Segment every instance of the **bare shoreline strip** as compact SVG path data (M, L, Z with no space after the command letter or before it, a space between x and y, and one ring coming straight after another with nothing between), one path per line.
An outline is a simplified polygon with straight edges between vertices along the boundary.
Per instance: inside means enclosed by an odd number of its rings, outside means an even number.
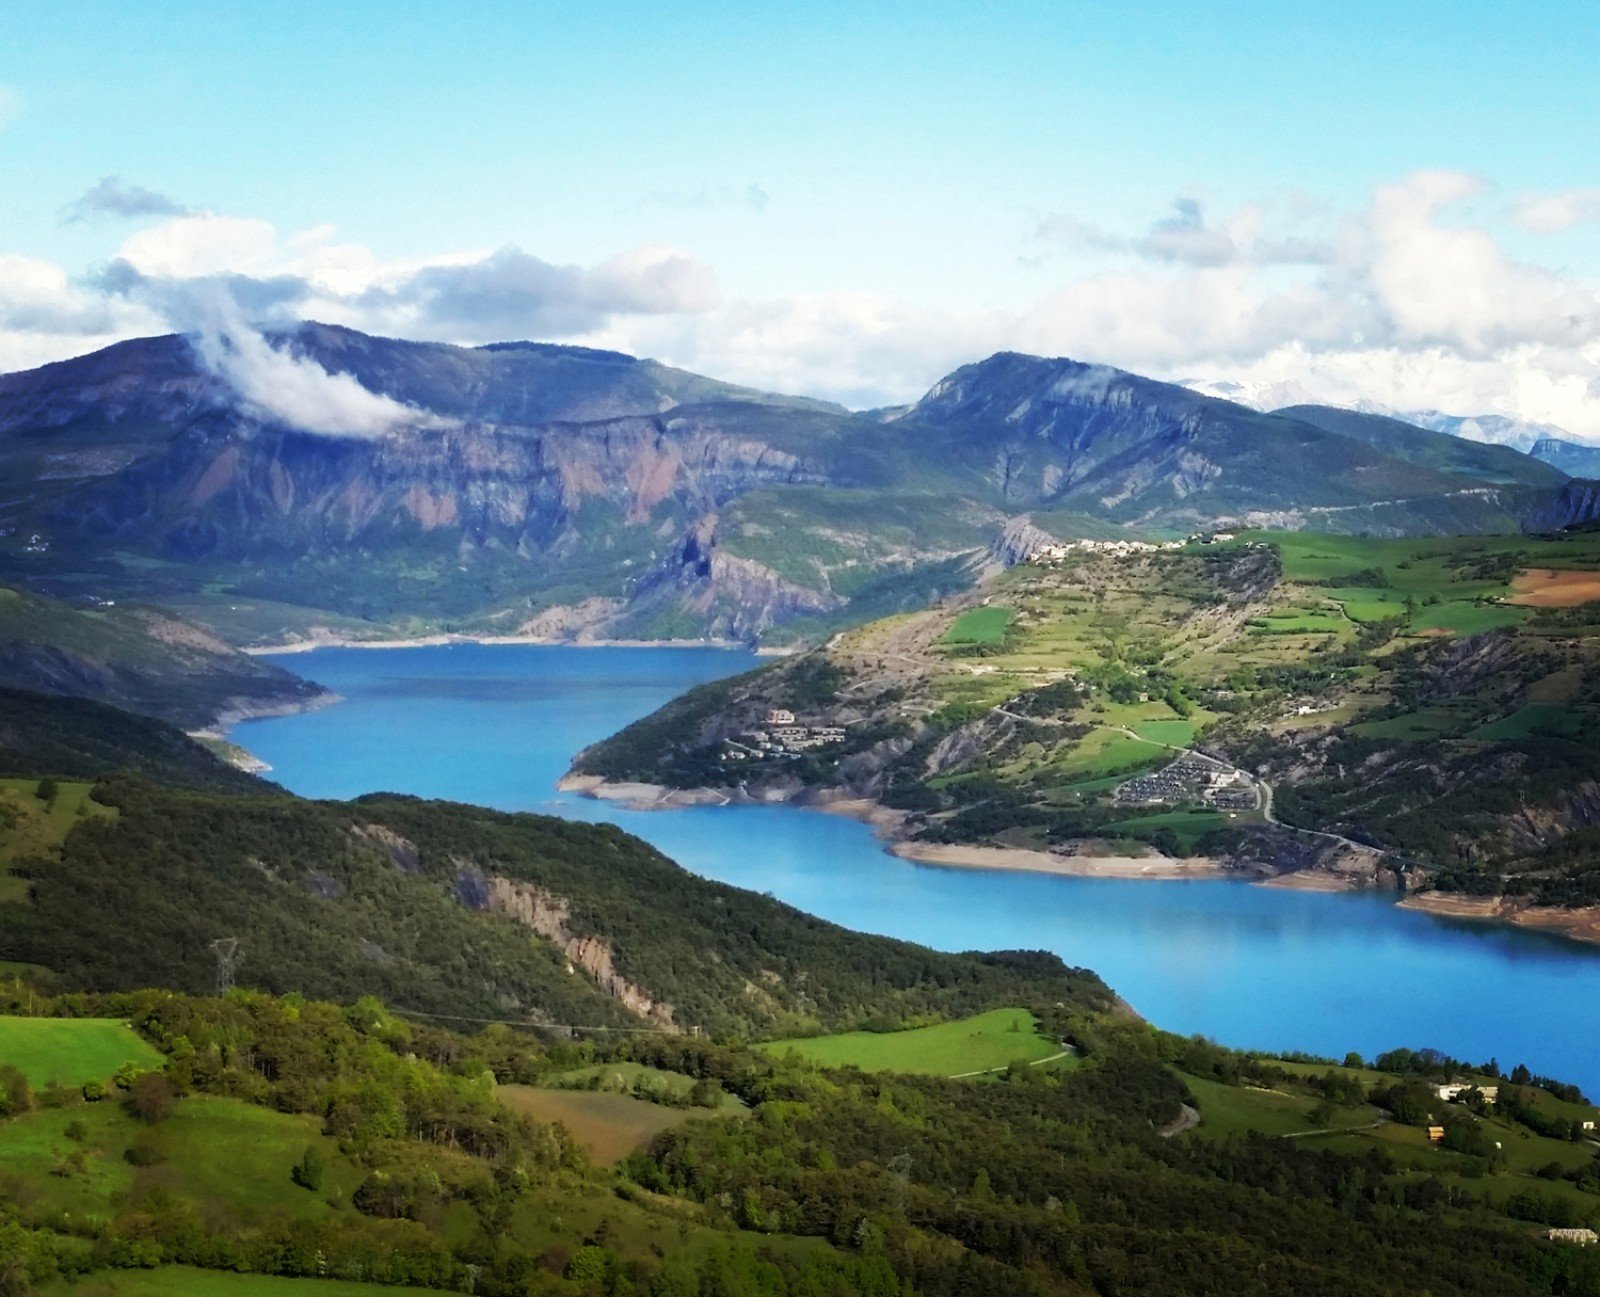
M742 641L714 639L633 640L629 639L572 639L543 636L519 635L498 636L440 633L435 635L398 639L357 639L338 637L317 637L291 641L284 644L244 647L239 652L254 656L295 654L326 648L395 649L445 646L456 644L499 645L534 645L585 648L690 648L742 649L750 647ZM756 650L773 656L787 650Z
M1028 872L1046 875L1156 881L1238 878L1241 874L1208 857L1174 858L1156 854L1143 856L1075 855L1018 848L913 842L902 837L905 815L868 799L823 796L814 800L776 799L770 802L708 789L675 790L648 783L607 781L599 776L568 774L557 783L560 790L615 802L635 810L670 810L697 805L732 805L789 804L855 819L869 825L886 844L885 850L897 858L928 867Z
M1568 909L1552 906L1530 905L1503 897L1475 897L1435 892L1425 892L1404 897L1398 904L1403 908L1445 918L1503 923L1591 944L1600 944L1600 906Z

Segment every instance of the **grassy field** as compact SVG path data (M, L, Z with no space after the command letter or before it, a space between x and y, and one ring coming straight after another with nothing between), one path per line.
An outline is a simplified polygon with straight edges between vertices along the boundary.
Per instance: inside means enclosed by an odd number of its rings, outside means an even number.
M497 1096L510 1107L540 1122L563 1124L596 1161L605 1164L617 1162L659 1134L697 1116L711 1115L707 1109L670 1107L634 1098L630 1095L601 1091L545 1089L514 1084L497 1087Z
M336 1141L321 1134L321 1120L315 1116L281 1113L218 1096L192 1096L178 1103L169 1117L152 1128L135 1121L115 1099L35 1111L0 1125L0 1173L18 1174L34 1186L39 1206L77 1214L109 1213L127 1193L160 1188L178 1196L206 1202L247 1219L317 1219L330 1213L329 1195L349 1196L361 1179L362 1171L339 1154ZM322 1191L316 1194L293 1184L289 1172L309 1146L321 1150L328 1170ZM133 1167L124 1154L140 1138L156 1140L163 1157L153 1165ZM76 1156L82 1165L65 1175L61 1170Z
M59 1019L0 1017L0 1061L17 1067L33 1086L40 1087L54 1082L74 1087L91 1080L106 1080L124 1064L131 1062L150 1070L162 1066L162 1055L121 1021L104 1019Z
M1228 825L1231 821L1225 813L1212 810L1183 810L1140 816L1116 822L1113 827L1117 832L1137 834L1142 831L1168 829L1175 835L1186 852L1193 853L1205 835Z
M792 1051L821 1066L854 1066L866 1071L892 1071L919 1074L951 1076L1006 1067L1013 1061L1035 1063L1061 1052L1059 1044L1039 1033L1036 1020L1024 1009L999 1009L975 1016L921 1028L887 1033L858 1032L774 1041L760 1046L768 1052L780 1056Z
M413 1288L311 1278L299 1279L204 1270L181 1266L166 1266L146 1271L107 1271L71 1285L56 1285L42 1290L42 1297L379 1297L403 1293L415 1295L420 1290Z
M990 606L972 609L961 614L950 627L942 642L946 644L962 646L1000 644L1015 616L1014 609L1000 606Z
M1198 1130L1209 1137L1226 1138L1251 1131L1280 1136L1319 1130L1308 1114L1317 1101L1308 1096L1255 1088L1229 1086L1186 1074L1182 1078L1193 1094L1203 1121ZM1329 1130L1345 1130L1374 1123L1381 1116L1375 1108L1362 1107L1336 1109Z

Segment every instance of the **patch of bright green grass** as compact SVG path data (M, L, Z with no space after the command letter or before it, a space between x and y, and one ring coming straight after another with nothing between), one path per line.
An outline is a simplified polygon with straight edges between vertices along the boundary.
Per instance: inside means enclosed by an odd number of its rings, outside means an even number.
M334 1142L322 1135L322 1122L315 1116L282 1113L229 1098L198 1095L183 1100L159 1127L167 1159L140 1175L200 1201L224 1203L235 1209L263 1216L317 1218L329 1211L324 1194L333 1188L353 1191L361 1175L339 1156ZM309 1146L318 1146L329 1169L322 1193L313 1193L293 1183L290 1172Z
M1157 830L1169 830L1175 835L1185 851L1192 853L1205 835L1228 825L1230 821L1224 813L1212 810L1166 812L1120 820L1106 829L1119 835L1143 836Z
M1448 601L1421 609L1409 624L1408 629L1414 632L1441 631L1454 635L1471 635L1518 625L1531 615L1530 609L1502 604L1482 604L1466 601Z
M1224 1138L1249 1132L1280 1136L1320 1130L1308 1115L1318 1100L1308 1096L1257 1088L1229 1086L1183 1073L1182 1078L1195 1098L1203 1121L1196 1131L1209 1137ZM1328 1129L1335 1131L1366 1125L1378 1119L1377 1110L1367 1106L1336 1109Z
M33 1086L40 1087L53 1083L75 1087L92 1080L104 1081L127 1062L151 1070L163 1065L163 1056L121 1020L0 1017L0 1061L18 1068Z
M1150 720L1137 722L1132 727L1138 736L1149 741L1174 747L1187 747L1193 742L1195 735L1195 728L1190 721L1182 719Z
M1092 731L1060 758L1057 765L1065 774L1082 778L1096 778L1150 767L1171 757L1166 748L1154 743L1126 735L1117 730L1103 728Z
M791 1051L824 1067L853 1066L863 1070L951 1076L1003 1068L1015 1061L1035 1063L1062 1052L1059 1044L1039 1033L1036 1019L1024 1009L1003 1009L927 1027L887 1033L857 1032L768 1042L759 1047L779 1057Z
M1008 607L996 605L971 609L961 614L946 633L941 642L950 645L968 646L977 645L998 645L1003 641L1006 631L1015 617L1015 611Z
M1324 588L1323 593L1340 604L1346 616L1354 621L1362 623L1402 619L1406 613L1403 594L1376 587Z
M92 785L86 782L58 781L54 798L47 802L37 798L38 778L5 778L0 781L0 872L19 860L55 850L74 826L87 815L115 818L116 811L89 798Z

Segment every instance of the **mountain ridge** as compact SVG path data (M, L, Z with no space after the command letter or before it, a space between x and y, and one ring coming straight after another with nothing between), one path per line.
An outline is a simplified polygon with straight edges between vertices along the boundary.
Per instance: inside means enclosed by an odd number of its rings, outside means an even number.
M1285 414L1268 414L1109 367L1003 352L953 371L910 407L857 414L810 398L766 394L615 352L526 341L470 347L377 338L338 326L307 324L269 339L285 362L312 366L420 415L403 435L337 436L301 430L231 388L195 343L178 335L133 341L0 379L0 476L24 489L0 499L0 577L56 594L109 593L169 604L240 643L274 642L256 609L269 605L295 635L340 614L385 635L400 629L585 638L737 638L755 642L816 634L969 584L1019 517L1058 537L1109 527L1143 535L1262 524L1390 534L1513 530L1529 518L1583 521L1584 495L1557 504L1565 476L1530 459L1505 460L1491 481L1471 465L1417 455Z

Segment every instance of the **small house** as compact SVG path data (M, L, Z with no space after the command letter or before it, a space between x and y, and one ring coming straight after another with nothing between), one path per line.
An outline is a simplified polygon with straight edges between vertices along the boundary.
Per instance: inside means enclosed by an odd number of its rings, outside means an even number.
M1445 1136L1445 1128L1440 1125L1430 1125L1427 1129L1428 1139L1432 1142L1441 1142Z
M785 709L773 708L766 713L766 725L771 726L791 726L795 724L796 718L793 712Z

